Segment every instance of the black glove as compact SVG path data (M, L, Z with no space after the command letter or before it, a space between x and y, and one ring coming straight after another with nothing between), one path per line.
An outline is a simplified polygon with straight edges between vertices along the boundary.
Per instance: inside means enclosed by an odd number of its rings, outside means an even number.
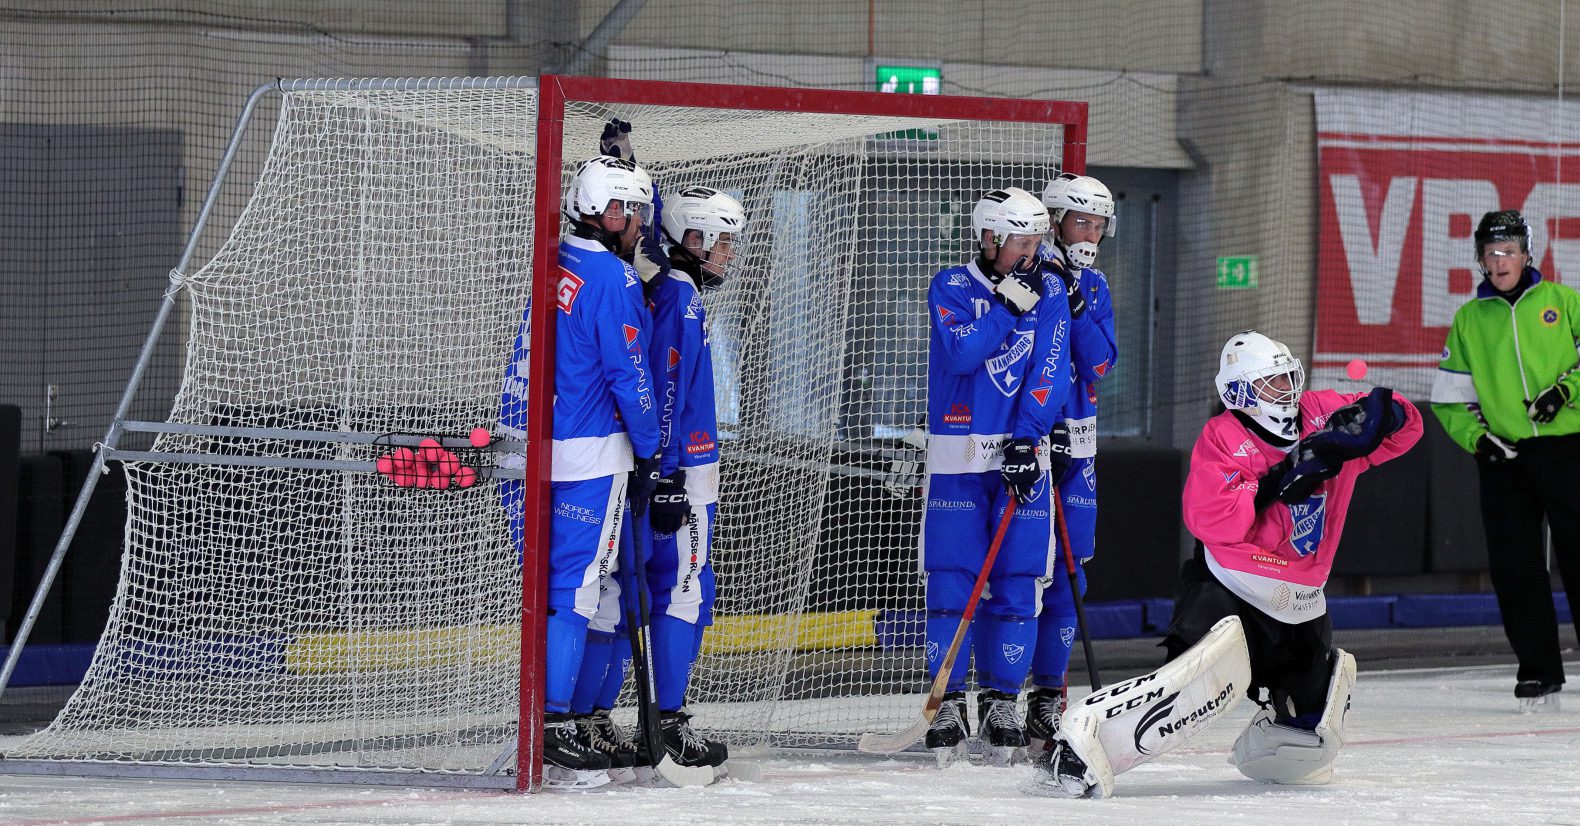
M1040 476L1034 444L1031 440L1022 438L1009 440L1003 447L1001 471L1006 484L1019 503L1023 504L1031 499Z
M1078 319L1083 315L1087 307L1081 287L1078 276L1070 274L1066 269L1053 265L1045 267L1059 277L1065 289L1071 318Z
M650 523L654 533L673 534L686 524L690 514L690 505L685 486L685 471L678 468L673 474L659 478L651 496L652 508Z
M1489 432L1479 437L1475 445L1475 458L1486 463L1496 465L1515 459L1518 454L1517 447L1512 443Z
M656 234L644 230L640 236L638 249L633 257L633 265L646 284L653 284L672 270L672 264Z
M1556 383L1539 393L1535 399L1528 402L1527 412L1530 419L1537 423L1549 423L1553 421L1561 409L1569 403L1571 392L1567 386L1561 383Z
M631 473L627 492L633 514L639 517L646 513L650 501L660 478L660 454L655 454L649 458L635 458L635 468Z
M1314 450L1304 445L1298 445L1286 457L1261 477L1254 500L1255 508L1259 511L1271 504L1275 499L1288 504L1294 504L1309 498L1321 483L1337 475L1342 467L1343 460L1330 454Z
M1406 419L1402 407L1394 401L1391 389L1377 386L1369 395L1355 403L1338 409L1330 415L1325 428L1302 441L1302 446L1342 461L1368 455L1378 447L1382 440L1402 427Z
M1042 282L1038 261L1022 257L1010 271L1000 279L995 288L995 293L1007 309L1013 314L1018 317L1036 306L1042 295Z
M1069 429L1065 421L1061 420L1054 425L1049 434L1050 446L1049 456L1050 466L1050 479L1057 481L1062 480L1074 461Z
M600 150L601 154L634 161L634 152L631 146L629 136L633 126L628 122L617 119L612 119L604 125L600 140Z

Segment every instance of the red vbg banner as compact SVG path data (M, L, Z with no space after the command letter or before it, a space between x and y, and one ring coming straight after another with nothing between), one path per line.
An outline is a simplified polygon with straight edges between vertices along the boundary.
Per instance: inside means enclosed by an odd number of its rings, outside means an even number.
M1555 281L1580 276L1580 157L1580 142L1550 142L1517 137L1497 137L1456 117L1456 108L1499 104L1496 97L1414 95L1415 116L1405 119L1410 125L1448 127L1474 134L1386 133L1398 120L1381 117L1376 130L1366 131L1365 105L1339 111L1336 117L1322 118L1323 110L1338 108L1329 94L1326 107L1319 105L1319 257L1313 386L1337 386L1350 359L1363 358L1370 368L1366 383L1387 384L1413 398L1426 399L1453 313L1472 296L1481 275L1475 270L1473 230L1484 211L1503 208L1521 209L1534 229L1533 250L1537 267ZM1332 125L1350 131L1326 131ZM1541 124L1552 125L1551 112Z

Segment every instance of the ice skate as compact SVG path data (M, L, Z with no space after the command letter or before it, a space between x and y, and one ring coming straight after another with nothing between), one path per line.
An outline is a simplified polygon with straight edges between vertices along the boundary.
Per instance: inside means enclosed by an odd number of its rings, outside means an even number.
M676 764L685 767L717 767L723 765L728 757L728 750L725 744L707 740L693 730L689 724L691 716L684 708L677 711L660 713L660 730L665 750Z
M969 724L966 718L966 701L964 692L957 691L945 694L940 707L925 735L925 746L934 753L938 768L946 768L956 760L965 758L968 753Z
M1034 770L1032 784L1026 789L1029 793L1045 796L1067 798L1087 797L1093 785L1088 778L1087 766L1063 741L1056 739L1050 742L1051 750L1033 757L1032 765Z
M1028 698L1026 733L1028 742L1027 755L1032 758L1051 752L1053 743L1059 732L1063 714L1067 707L1067 699L1064 689L1034 688Z
M610 759L584 739L582 727L574 716L568 713L551 713L544 714L543 767L545 787L555 789L592 789L608 785L612 781L609 775Z
M1021 757L1027 744L1027 737L1019 715L1015 695L993 690L984 690L978 697L979 738L986 763L995 766L1009 766Z
M609 775L612 782L622 784L639 781L643 782L652 780L653 772L650 766L638 766L638 752L635 744L614 723L608 709L597 709L592 714L578 718L578 725L582 728L581 736L592 748L608 757L610 761Z
M1515 695L1518 701L1518 712L1523 714L1552 711L1553 713L1560 710L1558 694L1562 689L1562 684L1544 684L1535 680L1524 680L1518 682L1515 689Z

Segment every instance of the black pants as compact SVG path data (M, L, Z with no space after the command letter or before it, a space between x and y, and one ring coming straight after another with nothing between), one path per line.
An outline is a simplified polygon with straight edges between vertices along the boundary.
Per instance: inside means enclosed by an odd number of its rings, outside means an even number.
M1325 705L1331 670L1332 637L1331 620L1327 614L1297 625L1286 624L1257 609L1224 587L1206 567L1203 548L1197 543L1197 556L1183 564L1170 628L1162 644L1170 661L1204 638L1217 621L1232 614L1240 617L1245 634L1253 676L1247 694L1253 701L1264 702L1261 689L1269 690L1275 713L1280 719L1321 712Z
M1480 501L1489 554L1489 569L1506 633L1518 661L1517 680L1537 680L1544 684L1563 684L1564 675L1542 532L1544 517L1551 530L1556 562L1580 632L1580 535L1580 434L1567 436L1530 438L1517 443L1519 454L1516 459L1498 465L1480 462Z

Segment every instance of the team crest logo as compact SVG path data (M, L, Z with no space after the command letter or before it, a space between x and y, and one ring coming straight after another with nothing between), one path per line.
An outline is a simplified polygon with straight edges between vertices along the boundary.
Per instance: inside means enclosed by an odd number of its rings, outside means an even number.
M1025 652L1025 645L1011 644L1006 643L1001 646L1001 649L1006 661L1012 664L1018 663Z
M1069 647L1073 645L1076 629L1074 626L1066 627L1060 629L1060 637L1064 646Z
M1032 351L1034 332L1028 329L1015 331L1009 340L1004 343L997 354L986 361L990 379L995 387L1006 397L1013 397L1020 387L1025 374L1024 364Z
M1560 318L1559 310L1555 307L1547 307L1542 311L1541 320L1544 326L1551 327L1556 326Z
M1288 505L1293 523L1293 527L1290 542L1302 558L1316 551L1323 538L1326 512L1326 493L1318 493L1301 502Z
M1087 463L1082 470L1082 476L1089 490L1095 491L1095 464L1091 463Z
M938 663L940 652L938 642L929 640L926 644L926 658L928 663Z

